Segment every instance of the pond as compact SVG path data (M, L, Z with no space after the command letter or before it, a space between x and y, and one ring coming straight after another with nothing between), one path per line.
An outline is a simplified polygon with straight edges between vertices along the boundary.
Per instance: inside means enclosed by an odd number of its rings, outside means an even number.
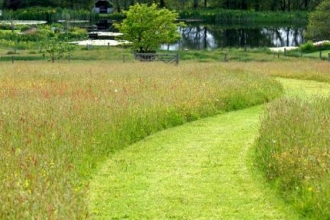
M303 33L307 26L303 24L299 25L258 25L260 26L255 25L249 26L250 25L233 24L229 25L221 24L212 24L188 23L187 26L179 29L182 36L182 39L177 43L169 45L162 45L162 49L168 50L201 49L215 49L225 47L275 47L294 46L298 46L302 43L304 43L304 38Z

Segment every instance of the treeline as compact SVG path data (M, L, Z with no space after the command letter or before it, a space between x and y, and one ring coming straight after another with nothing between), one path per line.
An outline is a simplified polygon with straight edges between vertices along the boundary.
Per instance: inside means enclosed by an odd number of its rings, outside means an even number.
M32 7L50 7L56 8L77 9L89 9L93 8L94 0L2 0L2 2L3 8L15 10L20 9Z
M174 0L159 0L159 3L163 2L166 6L171 7L182 10L191 8L195 9L202 8L211 8L232 9L246 10L267 11L285 11L308 10L312 10L323 0Z
M292 11L303 10L307 11L312 10L323 0L112 0L111 2L118 12L128 9L130 5L137 3L151 3L156 2L161 7L165 7L171 9L181 10L192 9L209 8L216 9L214 8L248 10L263 11ZM95 0L0 0L0 4L2 1L3 8L16 10L17 9L37 6L46 7L57 7L71 9L86 9L88 10L92 8Z

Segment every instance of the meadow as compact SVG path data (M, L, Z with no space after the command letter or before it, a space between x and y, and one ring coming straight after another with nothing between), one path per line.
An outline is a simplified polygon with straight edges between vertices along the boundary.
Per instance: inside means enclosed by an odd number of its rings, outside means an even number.
M0 139L1 147L0 164L1 168L0 175L0 219L84 219L89 217L85 196L89 188L89 180L92 174L104 160L117 151L157 131L205 117L269 102L282 94L282 86L275 79L238 68L231 69L218 63L183 63L178 66L158 63L125 63L98 61L74 61L70 63L63 61L53 64L42 61L21 62L2 62L0 68L0 95L1 99L0 120Z
M330 83L329 71L330 63L322 61L299 61L297 62L285 62L277 63L273 62L254 64L256 63L247 63L234 68L243 69L247 71L262 72L267 75L276 77L306 80L306 84L299 84L295 85L294 80L290 85L292 92L290 96L279 99L267 106L266 110L262 117L258 140L256 140L254 152L256 166L263 174L274 190L289 204L299 213L302 219L327 219L330 213L328 198L330 194L329 181L330 160L329 147L329 97L330 91L322 92L324 90L321 84L317 86L310 88L311 94L301 93L301 88L308 86L308 80Z
M320 98L309 101L293 98L279 100L273 104L267 109L267 113L264 115L259 137L256 144L256 163L265 174L266 178L288 203L292 205L302 216L308 219L328 219L330 212L330 204L328 199L330 195L329 178L330 161L329 140L329 115L330 111L329 104L329 98Z

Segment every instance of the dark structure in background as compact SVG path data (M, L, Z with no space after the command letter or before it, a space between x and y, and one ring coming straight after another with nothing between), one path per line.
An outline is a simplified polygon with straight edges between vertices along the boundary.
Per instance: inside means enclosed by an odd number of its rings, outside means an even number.
M97 0L96 2L95 0L94 8L94 12L99 13L109 13L113 12L114 8L112 3L110 1L106 0Z

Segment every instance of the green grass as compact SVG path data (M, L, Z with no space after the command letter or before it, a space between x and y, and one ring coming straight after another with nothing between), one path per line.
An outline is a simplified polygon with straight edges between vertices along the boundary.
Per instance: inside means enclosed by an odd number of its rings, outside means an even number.
M185 53L192 56L178 66L159 63L121 62L122 56L128 51L121 48L99 48L91 51L77 50L75 56L70 63L63 61L53 64L42 61L23 62L19 61L12 64L6 61L0 65L0 96L2 101L0 112L0 141L2 149L0 156L0 181L0 218L23 219L35 218L50 219L83 219L89 217L85 195L89 187L88 182L91 175L102 162L114 153L160 130L220 113L240 109L270 101L279 96L283 88L267 76L276 76L330 82L329 72L329 62L285 57L278 59L271 54L255 51L247 52L237 49L241 53L250 53L252 58L261 62L236 62L232 60L228 62L217 62L218 57L223 51L214 51L209 58L205 50L200 53L189 51ZM310 88L309 84L291 80L284 88L295 85L293 92L307 98L304 92L299 92L300 88ZM312 90L317 92L327 86L323 84L313 83ZM38 56L22 49L19 54ZM110 62L109 56L114 60L120 58L120 62Z
M1 145L0 164L1 168L0 177L0 219L28 219L32 218L51 219L84 219L89 215L85 201L85 195L88 190L88 179L100 163L115 152L157 131L219 113L243 108L264 103L274 99L282 93L282 87L275 80L239 70L229 71L216 63L186 63L178 66L158 63L128 63L100 61L84 62L79 61L51 63L43 61L6 63L0 66L0 95L1 99L0 122L0 139Z
M287 90L286 94L287 98L279 100L269 106L266 113L263 118L260 134L256 146L256 163L264 173L267 179L285 200L290 204L304 217L308 219L328 219L330 212L328 199L330 194L329 181L330 160L329 147L329 111L330 84L306 81L279 79Z
M272 191L264 185L260 175L258 179L249 168L248 152L258 134L259 122L259 115L262 111L263 107L256 107L246 110L233 112L202 120L164 131L151 136L113 155L102 167L90 183L90 210L93 219L168 219L172 218L180 219L298 219L297 215Z
M285 79L281 78L277 78L278 81L283 85L285 92L285 97L296 97L300 99L313 99L316 97L328 97L330 94L330 88L329 83L320 82L312 81L313 83L309 80Z
M324 50L323 52L322 50L321 57L320 57L320 53L319 51L311 53L304 54L305 57L315 58L320 59L320 58L325 60L328 60L329 59L329 55L328 55L330 52L330 50Z
M282 52L279 57L277 53L272 52L267 48L221 48L213 50L196 50L178 51L180 57L180 61L207 62L225 62L225 53L228 62L272 62L293 61L295 62L299 60L303 61L319 59L319 52L309 53L305 53L301 56L300 51L289 51L286 57ZM79 61L97 61L104 60L114 62L123 61L124 56L126 62L133 62L134 58L132 50L128 47L120 47L94 46L90 49L87 49L87 46L77 46L69 59ZM46 52L46 59L38 49L39 45L35 44L34 46L29 44L29 49L25 49L21 45L17 50L17 54L7 54L14 50L9 45L0 47L0 56L3 57L2 61L8 61L9 57L14 56L21 60L47 60L48 56ZM328 58L328 51L323 51L323 60ZM158 53L176 53L176 51L165 51L159 50Z
M301 219L292 206L288 206L272 189L267 187L262 174L251 165L254 161L254 142L258 135L260 123L259 119L264 107L255 107L246 110L233 112L202 120L164 131L151 136L113 155L102 167L91 182L90 197L90 209L93 219L127 218L132 219L155 219L159 218L198 219ZM286 97L294 97L298 95L309 99L330 94L330 85L326 83L289 79L277 78L284 86ZM273 126L264 126L272 131ZM279 108L286 108L281 104ZM278 131L284 130L277 127Z

